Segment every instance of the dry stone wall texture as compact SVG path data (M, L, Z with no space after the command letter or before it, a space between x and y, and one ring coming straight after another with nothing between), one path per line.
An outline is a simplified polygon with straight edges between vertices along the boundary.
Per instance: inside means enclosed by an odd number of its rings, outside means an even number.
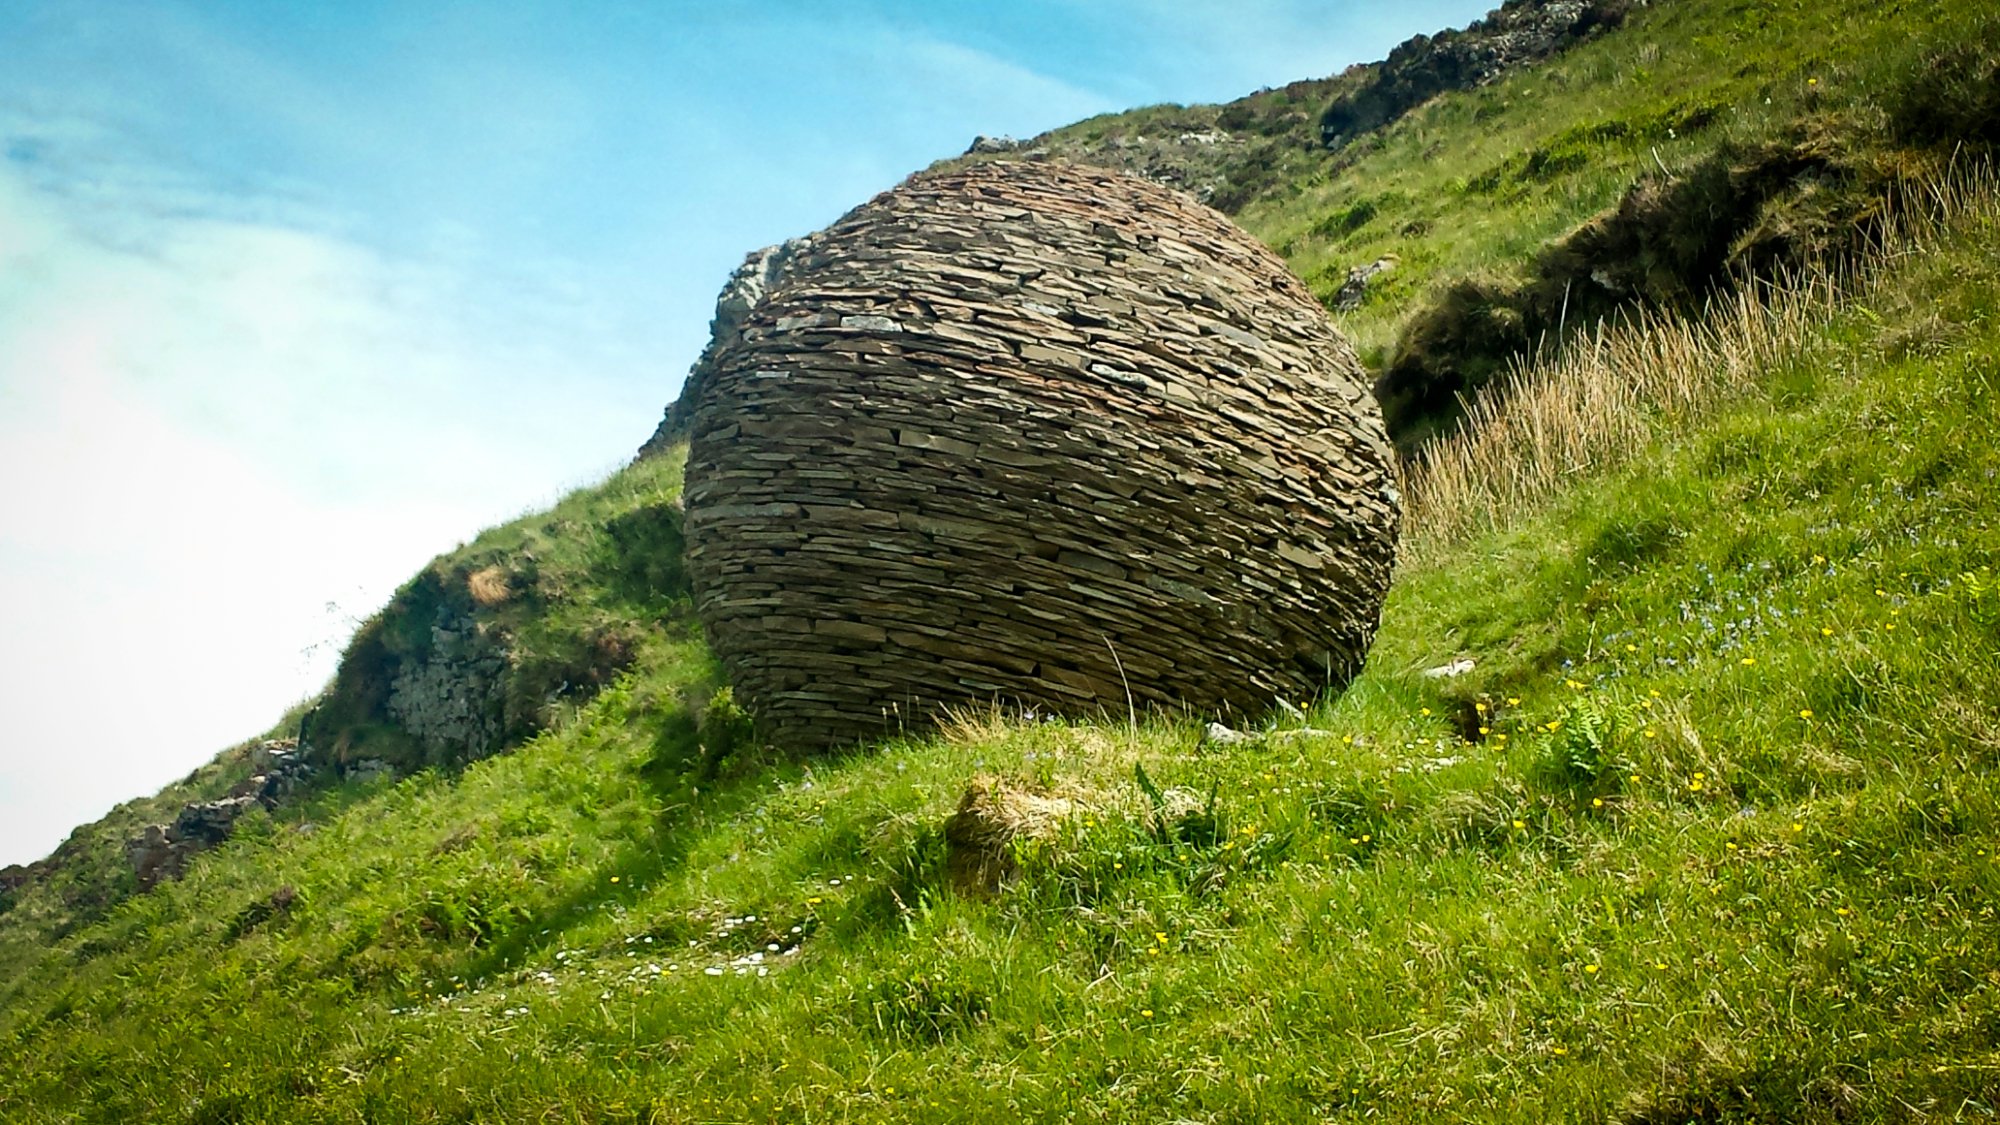
M994 700L1070 713L1124 712L1128 703L1246 714L1347 681L1370 644L1392 570L1399 513L1391 451L1354 353L1284 263L1222 216L1178 192L1118 173L1054 164L998 163L915 177L816 234L717 349L692 405L686 529L697 610L731 681L770 739L801 749L851 743L925 721L946 706Z

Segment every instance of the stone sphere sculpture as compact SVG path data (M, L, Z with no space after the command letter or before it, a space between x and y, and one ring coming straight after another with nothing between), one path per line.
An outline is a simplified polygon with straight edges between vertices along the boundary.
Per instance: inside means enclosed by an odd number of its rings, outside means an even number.
M920 724L946 707L998 702L1068 714L1125 714L1129 704L1248 715L1343 684L1356 672L1374 633L1393 567L1399 511L1391 449L1354 353L1287 265L1219 214L1170 189L1119 173L1053 164L996 163L913 177L793 247L767 290L718 337L690 394L685 529L696 610L739 700L776 745L808 749L851 743Z

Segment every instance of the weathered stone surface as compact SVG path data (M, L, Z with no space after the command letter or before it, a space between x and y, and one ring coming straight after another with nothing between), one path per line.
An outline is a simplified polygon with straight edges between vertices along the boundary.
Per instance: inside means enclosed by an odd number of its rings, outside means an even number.
M426 658L401 662L391 682L386 709L391 718L441 760L481 758L495 752L504 740L505 648L490 630L481 630L472 616L440 607L438 622L431 627L431 641Z
M1483 86L1507 73L1559 53L1592 34L1621 24L1631 8L1648 0L1511 0L1462 30L1415 36L1396 47L1385 61L1367 70L1365 80L1340 94L1324 112L1320 123L1322 144L1337 150L1444 92Z
M1399 255L1389 254L1366 265L1351 268L1343 284L1336 294L1333 307L1339 311L1353 311L1362 305L1376 276L1392 271L1400 262Z
M300 755L295 739L265 741L250 749L249 764L255 772L232 788L223 799L186 804L171 823L148 825L126 843L126 851L141 890L149 889L164 878L178 878L193 857L229 838L240 816L256 807L273 807L312 772Z
M1045 163L999 163L916 177L815 235L724 341L692 402L686 529L697 611L730 678L769 738L803 748L854 742L927 719L945 706L993 698L1076 714L1149 705L1245 713L1346 682L1371 640L1392 567L1399 510L1391 454L1353 352L1284 263L1217 213L1172 190L1121 174Z

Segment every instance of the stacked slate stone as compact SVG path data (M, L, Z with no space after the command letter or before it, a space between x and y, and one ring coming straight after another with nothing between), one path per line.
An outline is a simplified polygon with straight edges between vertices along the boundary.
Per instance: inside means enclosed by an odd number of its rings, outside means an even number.
M737 694L776 744L806 749L855 742L926 721L948 706L995 702L1071 714L1125 713L1128 704L1248 715L1346 683L1366 653L1391 576L1399 515L1392 454L1354 353L1285 264L1218 213L1175 191L1118 173L1051 164L999 163L915 177L821 231L721 345L692 407L686 529L697 611Z

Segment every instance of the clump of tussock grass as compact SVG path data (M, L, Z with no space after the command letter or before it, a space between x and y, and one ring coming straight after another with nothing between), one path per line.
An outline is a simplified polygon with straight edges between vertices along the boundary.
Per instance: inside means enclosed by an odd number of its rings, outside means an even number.
M1769 374L1807 357L1829 323L1866 294L1884 268L1926 253L1943 231L2000 217L2000 175L1985 163L1951 170L1901 191L1897 209L1885 216L1867 251L1845 268L1820 267L1713 297L1698 318L1648 310L1597 331L1569 348L1543 351L1515 361L1497 393L1462 403L1465 419L1458 432L1437 442L1409 471L1406 558L1428 559L1474 535L1503 526L1520 509L1559 493L1573 480L1624 464L1645 448L1762 385Z

